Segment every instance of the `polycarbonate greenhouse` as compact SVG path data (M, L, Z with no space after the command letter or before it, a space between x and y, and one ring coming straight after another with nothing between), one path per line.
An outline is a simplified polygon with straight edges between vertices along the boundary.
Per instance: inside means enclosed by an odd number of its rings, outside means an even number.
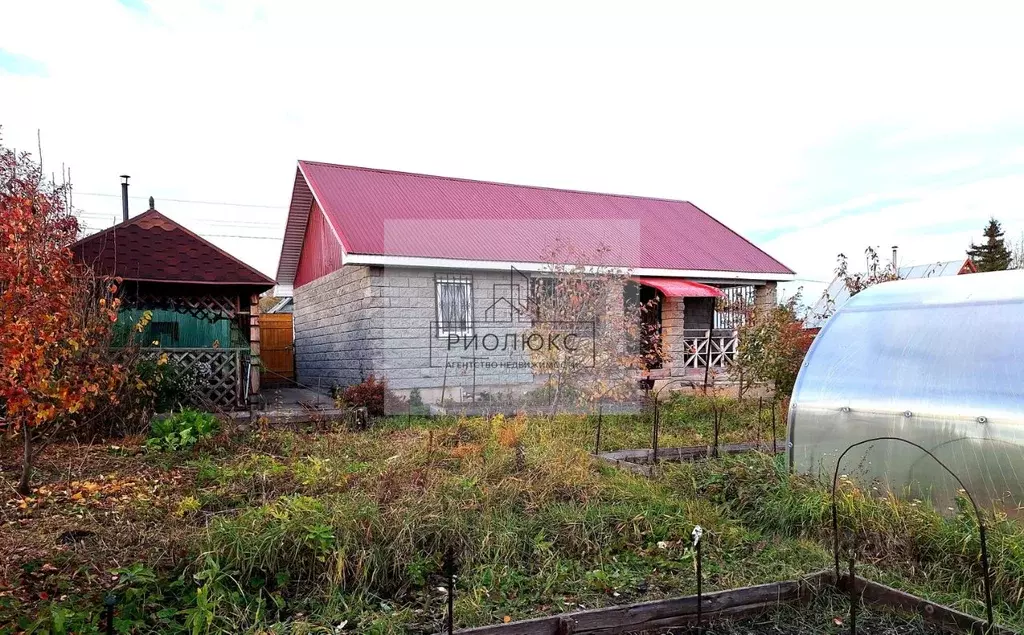
M1024 270L883 283L857 294L828 320L810 349L797 379L788 417L789 468L831 481L838 457L854 444L878 437L897 437L924 447L956 474L981 506L995 503L1012 510L1024 502ZM878 439L848 450L838 470L863 484L877 483L899 494L931 499L942 508L950 505L960 485L924 450L900 441Z

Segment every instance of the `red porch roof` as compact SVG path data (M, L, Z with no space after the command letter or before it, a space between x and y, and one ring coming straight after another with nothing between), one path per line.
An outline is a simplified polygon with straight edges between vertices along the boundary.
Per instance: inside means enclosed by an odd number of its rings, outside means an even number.
M723 297L724 293L718 288L688 280L675 278L631 277L635 282L658 289L667 297Z
M119 276L126 280L152 282L202 284L214 284L259 287L260 291L274 286L273 280L212 244L154 209L150 209L142 214L78 241L70 247L77 259L93 268L100 275Z
M297 172L278 274L278 283L293 284L312 202L318 203L346 257L357 255L395 259L440 259L510 263L545 263L551 261L551 251L558 244L569 245L583 255L600 254L599 262L585 263L638 269L747 274L754 280L760 275L789 276L793 271L689 202L526 186L300 161Z

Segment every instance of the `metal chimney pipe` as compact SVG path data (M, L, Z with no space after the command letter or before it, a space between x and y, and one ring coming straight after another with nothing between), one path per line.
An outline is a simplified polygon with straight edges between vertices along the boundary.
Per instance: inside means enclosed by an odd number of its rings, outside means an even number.
M121 175L122 183L121 182L123 217L123 222L127 221L129 217L128 194L128 181L130 177L129 175Z
M897 258L897 254L898 246L895 244L892 248L892 264L894 269L898 268Z

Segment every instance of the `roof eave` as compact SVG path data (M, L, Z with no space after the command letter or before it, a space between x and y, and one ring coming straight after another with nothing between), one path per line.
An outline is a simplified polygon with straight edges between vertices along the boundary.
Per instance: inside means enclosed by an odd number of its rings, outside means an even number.
M381 266L458 269L507 270L512 267L522 271L535 272L550 271L553 263L500 261L422 257L348 253L343 256L343 264ZM631 267L600 265L584 265L596 269L613 269L639 276L746 282L782 282L794 280L795 272L748 272L732 271Z

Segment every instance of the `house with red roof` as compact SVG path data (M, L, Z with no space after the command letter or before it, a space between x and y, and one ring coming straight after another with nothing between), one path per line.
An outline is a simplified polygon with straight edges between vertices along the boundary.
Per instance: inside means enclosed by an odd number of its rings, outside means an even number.
M205 407L236 408L247 406L248 397L259 392L259 294L273 287L274 281L156 210L151 196L149 210L78 241L70 247L77 259L92 269L95 275L120 279L122 307L118 323L124 337L148 310L151 318L137 339L146 351L167 353L176 372L188 377L195 384L190 400L196 405Z
M658 376L679 377L698 372L706 365L723 366L735 351L735 329L742 314L737 305L775 302L776 283L792 279L793 271L690 202L497 183L305 161L298 162L277 276L279 288L292 287L296 367L300 383L350 385L371 375L386 377L395 390L420 389L422 394L446 390L445 398L534 382L531 369L499 362L520 350L516 325L483 324L495 305L551 271L555 245L571 245L574 253L592 254L593 262L563 264L611 268L631 274L634 294L658 300L662 337L669 361ZM453 373L451 361L471 359L470 370Z

